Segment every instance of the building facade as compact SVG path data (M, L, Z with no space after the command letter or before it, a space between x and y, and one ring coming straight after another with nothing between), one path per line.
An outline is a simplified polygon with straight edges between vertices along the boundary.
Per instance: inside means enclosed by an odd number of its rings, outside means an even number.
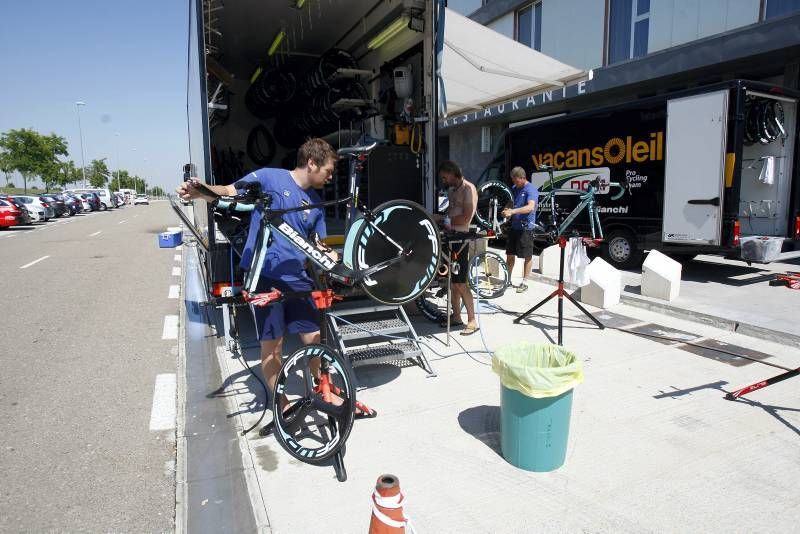
M458 161L470 179L477 180L497 156L503 134L510 124L585 110L736 78L767 81L791 88L800 88L800 0L538 0L449 0L448 7L506 36L587 73L586 78L566 88L556 88L527 95L498 95L496 106L448 117L439 124L439 157Z

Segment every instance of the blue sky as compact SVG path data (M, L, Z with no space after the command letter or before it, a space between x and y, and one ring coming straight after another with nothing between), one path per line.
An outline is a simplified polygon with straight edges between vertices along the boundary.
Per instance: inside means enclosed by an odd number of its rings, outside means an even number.
M186 93L187 0L87 1L1 0L0 5L0 132L13 128L33 128L43 133L55 132L68 140L71 160L79 166L81 159L76 100L88 104L80 109L86 161L106 157L113 171L118 165L146 179L150 184L172 189L179 181L182 163L187 162Z

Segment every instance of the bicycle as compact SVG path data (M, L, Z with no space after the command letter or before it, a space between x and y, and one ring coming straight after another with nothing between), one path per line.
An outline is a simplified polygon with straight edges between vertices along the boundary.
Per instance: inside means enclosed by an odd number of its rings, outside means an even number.
M589 230L591 238L595 240L603 240L604 236L599 214L599 206L595 198L597 194L604 186L609 188L614 187L619 188L620 192L609 199L616 200L622 197L626 191L630 193L630 185L626 178L622 183L608 181L605 185L599 176L588 182L588 188L585 192L580 190L559 188L554 188L554 167L540 164L539 169L549 172L549 179L550 191L540 195L539 206L547 206L548 210L540 214L534 226L534 236L539 239L545 239L549 245L555 244L560 236L564 236L574 222L583 211L587 209L589 220ZM573 195L578 197L579 202L566 217L562 218L556 199L557 195Z
M479 232L475 231L467 232L447 231L442 233L442 241L450 245L447 254L443 249L436 278L427 289L415 302L418 310L428 319L438 324L448 320L449 301L448 296L451 274L455 275L459 274L458 258L472 242L482 239L492 238L497 236L489 231ZM487 251L475 255L468 265L467 282L471 291L484 300L499 298L510 285L510 275L505 261L498 253ZM457 248L452 245L462 243Z
M385 304L400 305L414 300L425 291L435 276L439 262L440 236L432 219L419 204L403 200L388 201L371 211L351 195L342 199L285 209L272 209L272 194L262 191L258 182L249 184L244 194L231 197L218 195L202 185L198 188L201 193L212 197L215 209L230 214L237 212L260 212L261 218L252 261L240 295L217 298L215 304L267 306L284 299L311 296L320 312L321 343L302 347L286 358L280 369L270 405L273 416L274 433L279 444L294 458L307 463L318 464L333 458L338 480L346 480L342 451L356 417L356 410L374 412L358 402L350 362L337 350L326 344L326 316L333 303L343 298L328 286L329 282L348 288L358 286L371 298ZM274 289L258 293L257 287L268 252L273 230L281 235L308 259L321 274L323 289L286 294ZM347 230L342 262L335 261L283 220L282 215L295 211L326 208L338 204L356 209L361 216ZM361 171L373 145L339 149L339 154L356 159L355 174Z

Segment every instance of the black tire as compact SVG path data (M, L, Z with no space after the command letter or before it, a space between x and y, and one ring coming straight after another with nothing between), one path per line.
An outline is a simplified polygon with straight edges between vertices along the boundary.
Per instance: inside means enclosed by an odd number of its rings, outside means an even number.
M296 459L306 463L317 464L329 459L342 449L352 429L355 418L356 387L350 364L339 353L324 345L312 344L300 348L285 360L279 372L271 404L274 420L274 434L280 446ZM308 364L310 358L320 358L322 365L327 366L333 383L341 390L337 396L344 402L338 407L324 400L321 394L311 391L314 381ZM284 396L288 400L290 409L284 412L282 404Z
M494 252L488 251L479 254L472 258L469 265L468 278L469 287L478 297L485 300L497 298L503 295L510 282L510 274L506 262L500 255ZM492 273L496 268L497 274ZM487 268L490 273L486 274Z
M616 229L607 233L604 239L603 247L603 258L614 267L618 269L628 269L637 267L641 264L643 257L641 252L638 247L636 239L633 233L624 229Z
M370 225L361 219L350 228L346 239L345 258L356 271L362 270L396 256L396 247L377 231L375 226L407 251L406 256L399 262L392 264L364 279L360 284L366 294L376 301L389 305L400 305L417 299L426 289L436 276L441 246L439 233L432 219L420 205L406 200L393 200L380 205L373 211L374 219Z
M268 166L272 161L276 152L276 144L274 139L265 126L259 125L251 130L248 136L246 145L248 157L257 165L264 167Z
M513 202L511 190L503 183L499 181L489 181L480 185L477 189L478 197L475 218L479 226L484 229L492 229L492 221L491 217L493 201L496 201L498 215L497 218L500 225L504 224L508 221L499 214L504 209L506 205Z
M99 207L99 211L107 211L108 209L108 207L103 203L101 203Z

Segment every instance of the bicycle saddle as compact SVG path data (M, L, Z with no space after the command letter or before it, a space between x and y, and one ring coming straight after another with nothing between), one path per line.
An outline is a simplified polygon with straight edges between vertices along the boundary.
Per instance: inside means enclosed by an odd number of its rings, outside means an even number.
M378 142L374 142L369 145L354 146L348 147L343 147L338 149L337 152L338 155L346 155L355 156L360 154L364 154L369 152L377 146Z

